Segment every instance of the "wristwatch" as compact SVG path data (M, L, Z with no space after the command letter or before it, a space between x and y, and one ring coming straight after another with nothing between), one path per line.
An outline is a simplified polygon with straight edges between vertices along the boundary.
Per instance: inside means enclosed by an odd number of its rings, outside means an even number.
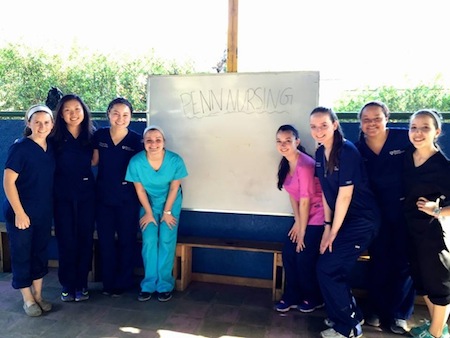
M166 211L163 211L164 214L171 215L172 214L170 210Z
M433 211L433 215L435 218L439 218L442 208L443 207L436 207Z

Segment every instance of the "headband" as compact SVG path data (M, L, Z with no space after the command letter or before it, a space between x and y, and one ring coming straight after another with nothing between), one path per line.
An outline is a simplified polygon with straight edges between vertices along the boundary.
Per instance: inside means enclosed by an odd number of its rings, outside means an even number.
M34 113L39 112L44 112L50 115L53 120L53 114L52 112L47 106L38 104L31 107L28 111L26 115L28 121L29 121Z
M161 127L160 127L156 125L151 125L147 127L146 127L143 133L143 135L144 137L146 133L151 130L155 130L159 131L162 135L164 140L165 140L165 135Z

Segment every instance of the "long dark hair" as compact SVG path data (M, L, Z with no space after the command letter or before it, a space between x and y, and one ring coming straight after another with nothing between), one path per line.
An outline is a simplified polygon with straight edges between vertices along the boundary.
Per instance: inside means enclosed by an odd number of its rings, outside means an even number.
M57 146L58 147L62 146L65 138L65 131L67 131L67 127L63 117L63 109L65 103L71 100L75 100L79 102L83 109L84 114L84 118L80 125L80 133L79 137L82 145L84 146L90 144L94 129L89 108L79 96L75 94L67 94L62 97L58 103L56 108L56 112L55 125L53 131L52 136Z
M327 107L320 106L313 109L309 116L320 113L322 114L326 114L329 116L332 123L337 122L337 127L334 132L332 148L330 154L329 159L327 163L326 169L327 173L331 174L334 170L335 167L339 167L339 154L343 144L344 136L343 132L339 123L338 118L336 114L332 109Z
M373 100L375 101L370 101L368 102L362 107L357 115L358 120L361 121L363 111L368 107L380 107L383 113L387 120L390 116L390 111L387 105L381 101ZM359 138L360 140L364 139L364 134L361 129L360 131Z
M281 190L288 173L290 169L289 165L289 161L283 156L279 164L278 171L278 175L277 173L278 179L277 186L279 190ZM299 135L298 131L294 126L290 125L283 125L278 128L276 135L280 132L291 132L292 134L295 138L297 140L299 139ZM306 151L304 147L299 143L297 147L298 150L310 156Z

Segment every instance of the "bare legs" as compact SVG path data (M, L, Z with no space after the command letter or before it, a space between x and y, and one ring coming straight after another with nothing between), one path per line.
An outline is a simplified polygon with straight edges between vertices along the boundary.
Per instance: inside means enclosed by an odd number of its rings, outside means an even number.
M443 329L448 319L450 311L450 304L445 306L433 304L426 295L424 299L430 314L431 324L429 328L429 332L435 337L441 337Z

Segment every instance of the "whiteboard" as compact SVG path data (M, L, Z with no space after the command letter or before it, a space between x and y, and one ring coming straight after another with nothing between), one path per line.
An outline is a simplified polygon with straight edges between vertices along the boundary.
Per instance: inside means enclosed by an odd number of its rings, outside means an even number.
M319 87L319 73L314 71L299 72L235 73L216 74L155 76L148 77L148 124L158 125L164 130L166 138L166 148L177 153L184 159L189 175L182 181L183 195L183 209L206 211L258 214L283 215L293 214L286 191L279 191L276 186L278 166L281 157L276 149L275 139L277 129L284 124L292 124L299 130L302 143L312 155L314 151L314 142L310 135L309 124L309 113L318 105Z

